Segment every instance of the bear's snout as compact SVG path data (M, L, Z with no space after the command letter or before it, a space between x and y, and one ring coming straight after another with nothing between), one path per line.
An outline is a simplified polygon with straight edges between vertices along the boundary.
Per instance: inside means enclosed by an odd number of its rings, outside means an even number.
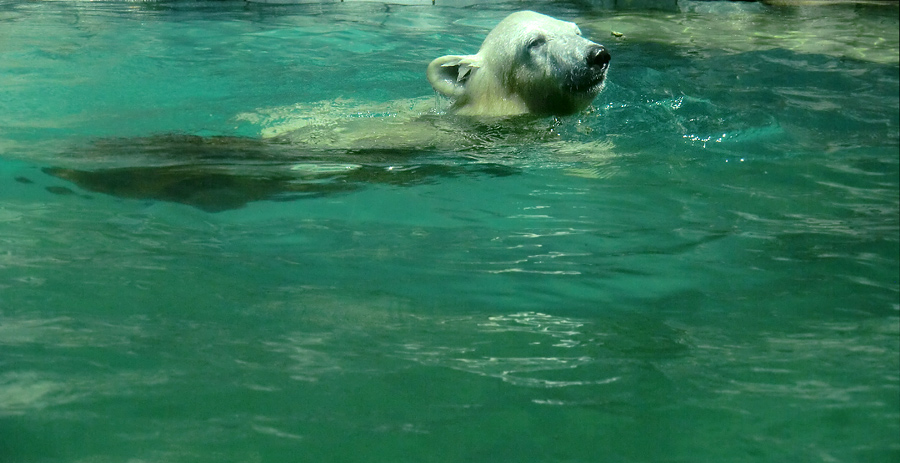
M584 55L584 65L575 67L571 70L566 82L565 88L571 92L589 94L591 98L601 90L605 79L611 57L609 53L604 46L591 42L585 50Z
M597 45L590 48L587 53L587 63L589 67L597 66L603 68L607 66L611 58L611 57L607 50L601 45Z

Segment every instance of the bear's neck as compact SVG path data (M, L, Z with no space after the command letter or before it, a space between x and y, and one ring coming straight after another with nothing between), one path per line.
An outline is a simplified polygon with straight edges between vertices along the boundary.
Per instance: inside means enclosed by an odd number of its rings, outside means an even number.
M481 69L473 75L467 86L469 90L463 97L456 101L454 112L459 115L468 116L499 117L526 114L531 111L523 99L518 94L509 91L497 76L485 69Z

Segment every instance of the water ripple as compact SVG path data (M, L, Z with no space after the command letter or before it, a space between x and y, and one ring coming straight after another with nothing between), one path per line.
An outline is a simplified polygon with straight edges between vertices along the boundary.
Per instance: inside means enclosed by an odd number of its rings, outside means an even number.
M597 377L593 374L586 374L584 368L596 363L597 359L590 355L579 355L586 347L585 321L534 312L524 312L515 314L491 316L482 321L469 318L452 321L453 329L474 329L475 336L484 339L467 348L428 345L423 343L401 345L400 356L424 365L444 367L481 376L499 379L515 386L538 388L554 388L607 384L620 380L616 375ZM528 350L536 352L534 356L507 355L487 355L488 351L505 350L511 345L485 346L494 338L498 342L527 346ZM567 353L575 355L552 355L557 353ZM515 349L509 354L522 352Z

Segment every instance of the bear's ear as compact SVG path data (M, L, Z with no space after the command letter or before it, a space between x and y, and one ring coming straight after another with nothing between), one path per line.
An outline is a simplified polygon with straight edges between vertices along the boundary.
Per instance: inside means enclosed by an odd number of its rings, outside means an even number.
M476 55L468 55L464 56L452 55L448 55L433 60L428 66L426 73L428 79L435 90L451 98L459 98L464 94L467 81L471 76L475 69L479 68L479 61Z

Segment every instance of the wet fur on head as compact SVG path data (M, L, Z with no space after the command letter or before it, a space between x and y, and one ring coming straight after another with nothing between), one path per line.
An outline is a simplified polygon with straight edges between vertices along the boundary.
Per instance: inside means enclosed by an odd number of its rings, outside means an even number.
M507 116L523 114L552 115L566 115L580 111L587 107L603 87L610 57L604 47L582 37L580 29L575 24L530 11L522 11L510 15L498 24L487 36L476 55L448 55L436 59L429 64L426 74L435 90L455 100L450 112L462 115L487 116Z

